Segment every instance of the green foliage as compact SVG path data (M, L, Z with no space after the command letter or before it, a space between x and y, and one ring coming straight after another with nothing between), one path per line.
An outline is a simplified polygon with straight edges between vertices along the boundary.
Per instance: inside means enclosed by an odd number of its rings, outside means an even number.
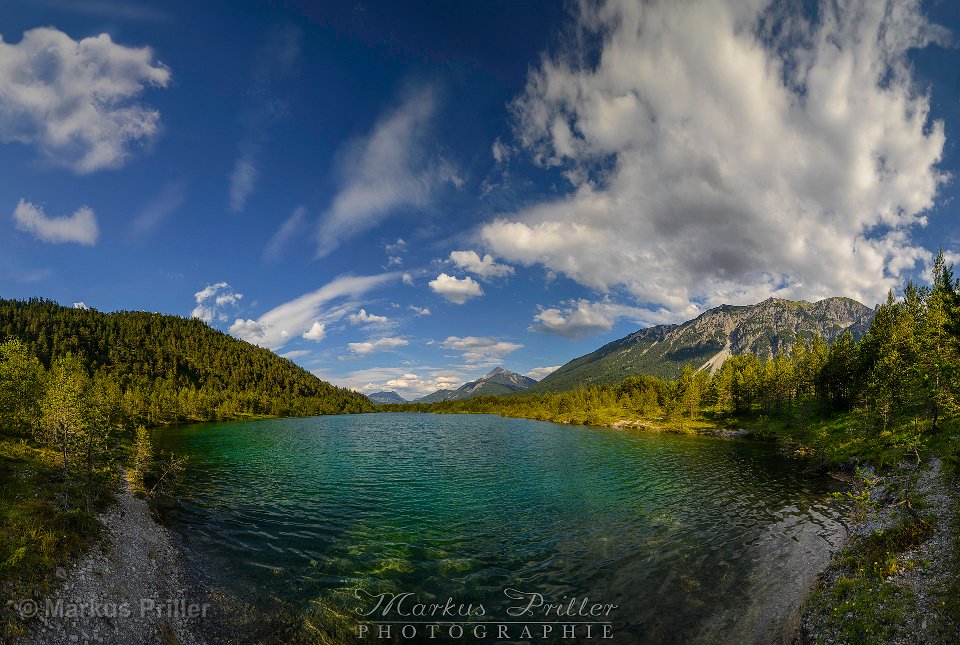
M137 430L135 435L130 466L127 473L128 480L136 493L146 493L146 481L154 469L154 448L148 432L145 427L140 426Z
M902 622L905 614L915 609L915 598L909 588L891 582L890 578L902 569L920 565L916 560L904 560L903 554L917 546L930 535L932 528L929 522L907 517L889 529L876 531L856 540L842 550L838 564L839 574L832 583L820 585L807 601L807 609L817 622L816 629L821 634L830 634L836 642L859 643L886 643Z
M109 499L108 494L94 497L95 506L88 511L80 502L85 499L85 482L81 479L63 480L60 454L43 446L34 446L24 439L0 436L0 559L0 597L7 599L34 597L48 589L53 580L52 572L56 566L66 566L71 558L80 553L97 533L96 511ZM11 607L0 604L0 641L5 641L15 635L23 635L22 626ZM64 506L65 497L75 501L71 506Z
M30 354L25 344L16 340L0 343L0 425L7 433L25 437L30 436L40 417L40 401L44 387L44 369L40 362Z
M178 458L171 454L156 451L150 438L149 432L142 426L137 430L134 440L131 461L127 476L133 490L139 495L144 496L157 500L167 498L169 492L183 474L186 462L184 458Z
M0 339L10 339L0 344L0 596L7 598L36 597L50 586L54 566L67 564L98 533L97 514L112 498L119 481L120 438L134 425L150 425L271 415L305 415L370 411L373 407L364 396L323 382L287 360L216 331L195 320L137 312L111 314L64 308L45 300L18 301L0 300ZM135 440L130 473L134 488L156 500L183 471L183 461L154 451L142 427ZM22 627L9 606L0 606L0 641L22 634Z
M111 425L150 426L262 416L302 416L373 411L373 406L361 394L325 383L297 365L270 352L216 331L199 320L142 312L103 313L62 307L51 301L33 299L28 301L0 300L0 339L17 339L28 357L34 356L48 369L67 353L78 357L107 408L102 411Z

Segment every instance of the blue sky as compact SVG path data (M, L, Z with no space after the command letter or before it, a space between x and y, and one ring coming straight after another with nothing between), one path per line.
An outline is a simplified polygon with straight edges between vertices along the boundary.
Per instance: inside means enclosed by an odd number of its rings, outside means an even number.
M960 117L960 13L953 2L776 3L749 1L559 3L553 2L413 3L209 2L125 3L106 0L3 2L0 36L0 296L40 296L106 310L141 309L202 318L223 330L286 355L323 378L364 391L392 389L409 398L478 377L495 365L541 377L551 368L646 325L684 320L721 303L749 304L771 296L809 299L845 294L872 305L909 278L922 279L938 246L960 259L956 203Z

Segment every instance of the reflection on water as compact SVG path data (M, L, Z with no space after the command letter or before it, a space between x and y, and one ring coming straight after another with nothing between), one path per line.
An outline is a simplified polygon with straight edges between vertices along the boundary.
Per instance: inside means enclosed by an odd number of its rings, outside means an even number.
M223 608L238 637L251 642L314 642L322 636L349 641L358 630L358 609L373 607L369 594L414 594L419 603L483 604L486 621L507 619L505 589L541 594L545 602L614 603L609 619L616 643L775 642L804 592L844 535L836 503L828 497L831 481L809 476L763 444L591 429L491 416L403 414L378 414L204 425L160 431L155 438L162 448L189 456L189 472L180 495L183 503L167 517L193 563L215 595L231 599ZM559 626L555 634L535 642L561 642Z

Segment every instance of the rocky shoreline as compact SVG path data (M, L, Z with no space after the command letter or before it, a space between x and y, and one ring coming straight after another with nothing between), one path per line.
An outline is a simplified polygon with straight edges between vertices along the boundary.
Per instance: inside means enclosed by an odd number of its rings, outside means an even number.
M896 570L886 578L886 582L898 589L897 593L912 599L892 626L889 635L877 641L893 645L954 643L959 629L942 602L949 592L956 546L952 532L954 519L958 510L958 500L946 478L941 459L935 456L921 466L914 491L933 526L931 533L917 545L899 554ZM891 493L890 482L878 478L865 488L876 502L864 516L853 522L846 546L855 550L864 548L862 541L870 536L890 531L905 517L902 507ZM824 645L851 642L835 631L835 618L830 615L830 608L820 604L807 604L795 643ZM832 587L842 577L850 573L841 560L836 560L819 577L817 585L820 589ZM889 476L892 481L909 476L903 464L899 471ZM879 613L889 610L879 599L874 609Z
M622 419L612 423L608 427L621 430L630 429L641 430L651 432L660 432L676 434L686 434L715 437L729 439L744 439L750 436L750 431L745 429L727 429L718 427L696 428L684 431L666 428L657 425L644 420L630 420Z
M136 497L125 483L115 504L99 518L104 527L101 537L83 557L68 568L56 571L62 582L44 601L23 603L18 609L23 617L29 620L29 636L15 641L22 644L57 645L65 643L128 643L193 645L205 642L201 634L200 621L212 612L210 604L191 594L181 554L170 531L154 518L147 502Z

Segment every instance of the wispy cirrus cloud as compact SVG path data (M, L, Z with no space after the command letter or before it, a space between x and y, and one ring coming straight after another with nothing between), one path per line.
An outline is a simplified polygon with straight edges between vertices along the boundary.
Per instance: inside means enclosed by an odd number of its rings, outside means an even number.
M132 221L130 230L133 237L142 237L156 229L159 224L179 209L186 197L185 184L179 180L164 185L158 194L151 199L137 214Z
M0 39L0 135L0 143L17 142L35 146L50 163L66 166L79 175L124 165L133 149L153 140L160 132L160 112L137 101L147 87L164 88L170 83L171 71L156 60L149 47L135 48L114 43L110 35L105 33L77 41L58 29L43 27L26 31L18 44L8 43Z
M307 210L301 206L296 208L271 237L265 246L262 255L263 260L267 262L274 262L280 259L284 250L290 242L305 231L307 222Z
M39 5L58 11L64 11L114 20L118 19L135 22L154 23L163 23L172 21L172 15L146 3L140 4L133 2L118 2L110 0L36 0Z
M421 87L411 91L401 104L378 121L368 135L347 145L342 152L339 165L340 186L328 209L321 217L317 232L317 257L324 257L333 251L345 240L371 228L399 209L428 206L432 201L436 190L445 183L459 186L462 182L448 162L429 152L427 144L431 120L436 113L436 101L433 89Z
M289 24L269 30L265 43L256 52L251 84L245 97L241 118L244 131L243 137L238 147L238 154L229 177L229 205L232 212L242 212L260 177L259 156L262 148L268 139L270 128L288 113L288 107L277 86L278 82L292 75L296 69L301 55L302 32L295 25Z
M326 333L325 323L333 319L340 319L356 306L351 301L340 307L330 307L331 303L339 299L352 299L399 278L395 272L368 276L341 276L319 288L273 308L256 319L237 319L229 328L230 334L247 341L274 350L281 348L292 340L312 331ZM320 323L320 330L314 326Z

